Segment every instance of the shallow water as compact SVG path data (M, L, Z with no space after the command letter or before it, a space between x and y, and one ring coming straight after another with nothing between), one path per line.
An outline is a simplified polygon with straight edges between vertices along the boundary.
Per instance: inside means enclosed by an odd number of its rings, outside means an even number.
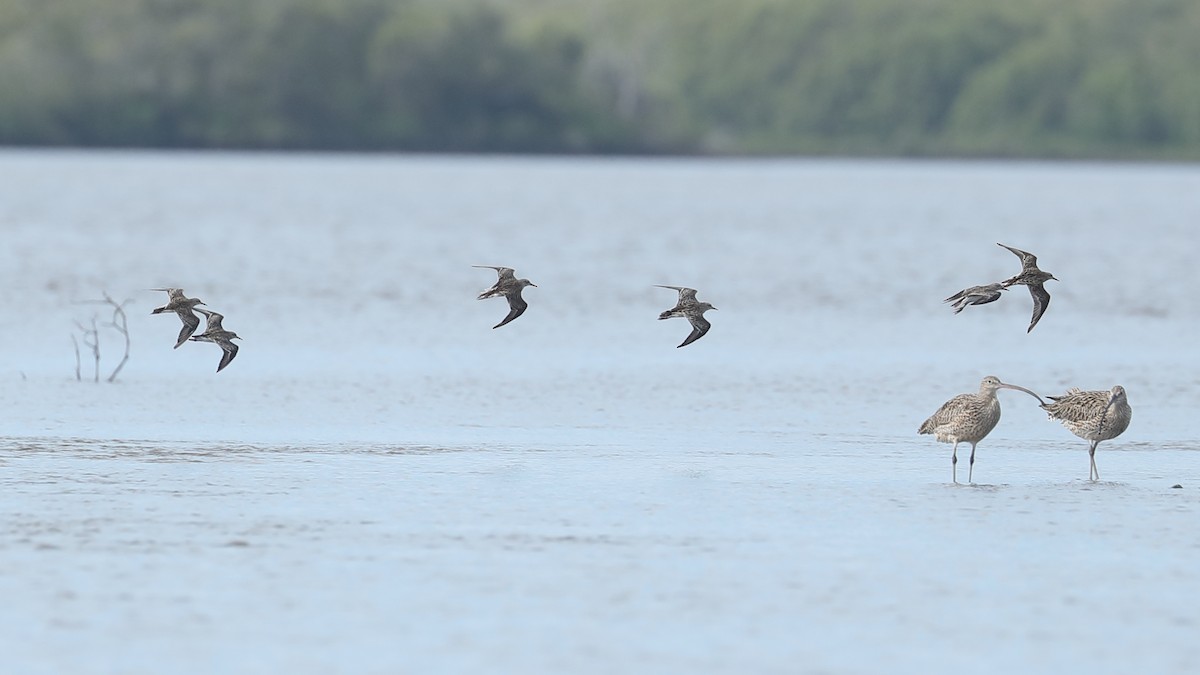
M0 397L6 410L0 430L0 585L7 660L30 672L381 672L411 670L811 672L972 671L1190 672L1198 657L1200 564L1195 424L1200 359L1191 343L1200 319L1192 228L1200 217L1200 167L1179 166L799 161L710 161L9 152L0 154L0 279L9 290L0 317ZM1124 384L1135 412L1129 431L1099 447L1100 483L1088 483L1086 447L1018 392L1000 392L1005 419L979 447L973 486L950 485L949 448L914 431L949 396L974 389L987 373L1046 394ZM131 304L132 358L116 384L75 383L70 331L104 289ZM142 289L177 284L208 301L245 340L237 360L216 376L217 347L191 343L172 351L178 320L148 313L166 296ZM1019 262L995 241L1034 251L1055 276L1050 309L1032 334L1025 290L955 316L939 300L962 287L1011 276ZM495 276L470 264L508 264L533 281L526 315L496 331L505 303L473 299ZM709 335L682 350L687 322L654 320L676 297L652 284L688 284L716 306ZM103 369L116 365L115 335L105 334Z

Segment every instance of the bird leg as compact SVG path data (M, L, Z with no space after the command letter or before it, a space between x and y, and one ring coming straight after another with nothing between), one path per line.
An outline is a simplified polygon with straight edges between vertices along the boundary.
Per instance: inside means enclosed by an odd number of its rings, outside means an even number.
M1089 479L1095 481L1099 480L1099 476L1098 469L1096 465L1094 457L1098 442L1099 441L1092 441L1089 448L1090 464Z
M952 454L952 472L953 480L954 484L957 484L956 470L957 460L956 452L958 443L956 440L953 445Z
M972 442L971 447L971 453L969 461L969 484L973 484L973 467L975 460L975 452L976 444Z

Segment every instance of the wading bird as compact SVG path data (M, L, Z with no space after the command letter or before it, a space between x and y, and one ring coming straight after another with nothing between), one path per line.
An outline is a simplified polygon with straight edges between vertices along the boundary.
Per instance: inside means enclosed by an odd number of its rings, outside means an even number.
M528 307L521 294L524 287L529 286L538 287L527 279L516 279L514 269L506 267L472 265L476 268L486 268L496 270L498 274L498 279L495 285L479 294L478 299L480 300L502 296L506 298L510 307L510 311L506 317L492 329L498 328L518 318Z
M1015 285L1027 285L1033 301L1032 319L1026 333L1030 333L1047 309L1050 302L1050 296L1044 287L1044 282L1048 280L1058 280L1053 275L1038 268L1036 255L1003 244L996 243L1019 257L1022 263L1022 272L1000 283L1005 289Z
M157 288L149 290L168 292L168 301L165 305L152 310L152 314L160 314L166 312L175 312L183 324L174 348L178 347L188 340L198 327L201 320L193 312L197 305L206 304L197 298L187 298L181 288Z
M680 317L687 318L693 328L692 332L686 338L677 348L686 346L704 336L712 326L703 316L706 311L717 309L707 302L699 302L696 297L697 291L691 288L665 285L654 285L659 287L678 291L679 297L675 307L661 313L658 319L662 320Z
M1001 282L991 284L969 287L947 298L942 302L951 303L955 314L959 313L969 305L981 305L990 303L1000 299L1002 291L1007 290Z
M954 483L956 483L957 445L961 442L971 443L969 482L973 482L973 467L977 443L984 439L997 424L1001 415L1001 408L996 395L998 389L1003 388L1025 392L1038 399L1041 404L1045 402L1031 390L1015 385L1003 383L996 376L986 376L981 382L978 393L969 393L957 395L945 403L919 427L918 434L934 434L937 441L953 443L952 458L952 472Z
M1075 435L1090 442L1089 450L1090 460L1089 480L1100 480L1095 460L1095 453L1099 442L1115 438L1126 430L1131 420L1132 411L1122 386L1118 385L1107 391L1083 391L1077 388L1071 388L1061 397L1047 397L1053 402L1040 406L1048 412L1050 419L1059 421Z
M219 372L227 366L238 353L239 347L232 342L232 339L242 339L234 332L223 329L222 324L223 316L217 312L196 308L207 317L206 330L202 334L191 337L191 341L202 341L214 343L221 347L223 355L215 372Z

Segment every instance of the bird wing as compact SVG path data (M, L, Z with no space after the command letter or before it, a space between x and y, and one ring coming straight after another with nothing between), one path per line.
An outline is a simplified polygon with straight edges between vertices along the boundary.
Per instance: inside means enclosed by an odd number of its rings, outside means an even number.
M936 433L937 427L944 425L955 419L976 397L972 394L960 394L947 401L921 425L918 431L919 434L927 434Z
M223 355L216 372L219 372L227 366L234 358L238 354L239 347L230 340L224 340L217 343L222 347Z
M1019 257L1022 262L1023 269L1037 269L1037 260L1036 256L1028 252L1005 245L1001 243L996 243L1005 248Z
M677 348L683 347L688 345L702 337L707 333L711 326L710 322L706 320L703 316L697 313L687 316L693 328L692 332L688 336Z
M189 311L176 312L183 324L174 348L177 348L189 339L199 326L200 320L196 315Z
M1032 319L1026 333L1030 333L1047 309L1050 302L1050 294L1045 290L1044 284L1028 285L1033 302L1033 308Z
M1109 402L1109 392L1101 391L1082 391L1074 387L1062 396L1052 397L1052 402L1041 406L1055 419L1073 422L1081 422L1104 414Z
M654 286L675 290L679 292L679 302L681 305L687 303L697 303L696 293L698 292L694 289L686 287L663 285L656 285Z
M515 278L515 269L501 266L474 265L471 267L480 268L487 268L497 271L499 280L510 279Z
M208 310L202 308L196 307L195 310L203 314L207 317L206 329L205 333L224 330L223 329L222 325L223 315L214 311Z
M498 328L516 319L527 309L528 305L526 301L524 301L518 288L515 292L511 293L506 296L508 300L510 308L510 312L500 323L493 327L493 329Z

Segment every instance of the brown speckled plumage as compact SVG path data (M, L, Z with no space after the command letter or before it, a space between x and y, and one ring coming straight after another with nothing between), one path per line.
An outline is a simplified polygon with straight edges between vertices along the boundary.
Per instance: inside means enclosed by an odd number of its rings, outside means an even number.
M1057 280L1053 275L1038 268L1036 255L999 243L998 244L1016 255L1022 260L1022 271L1016 275L1000 283L1006 288L1016 285L1027 285L1033 301L1033 310L1031 322L1028 328L1027 333L1033 329L1047 309L1050 302L1050 296L1044 287L1044 282L1050 280Z
M151 290L168 292L168 301L165 305L153 309L151 313L156 314L168 312L175 312L183 324L174 348L178 347L188 340L198 327L201 320L193 312L197 305L205 304L198 298L187 298L181 288L157 288Z
M1099 475L1094 456L1099 442L1116 438L1128 428L1132 413L1123 386L1118 385L1107 391L1084 391L1073 387L1062 396L1049 398L1053 402L1040 406L1048 412L1050 419L1058 420L1075 435L1090 442L1089 450L1090 464L1089 479L1098 481Z
M232 342L233 339L242 339L234 332L223 329L222 322L224 316L216 312L196 308L207 317L206 330L201 334L191 337L191 341L202 341L214 343L221 347L223 354L216 371L219 372L227 366L238 353L238 345Z
M676 306L659 314L659 320L682 317L687 318L694 329L677 348L686 346L704 336L712 326L703 316L706 311L716 309L710 303L697 301L695 289L685 287L661 285L655 286L678 291L679 297Z
M971 443L969 482L973 481L973 468L976 445L992 431L1000 419L1001 410L997 395L997 389L1004 388L1022 391L1042 400L1036 393L1019 386L1004 383L994 376L986 376L981 382L978 393L959 394L944 404L919 427L918 434L934 434L937 441L953 443L952 458L952 477L956 484L957 446L961 441Z
M502 321L492 328L498 328L514 320L524 313L528 306L527 302L523 300L521 293L523 288L527 286L538 287L527 279L516 279L514 269L500 266L485 266L476 265L472 267L494 269L498 274L498 280L492 287L480 293L478 297L480 300L502 296L506 298L510 307L510 311Z

